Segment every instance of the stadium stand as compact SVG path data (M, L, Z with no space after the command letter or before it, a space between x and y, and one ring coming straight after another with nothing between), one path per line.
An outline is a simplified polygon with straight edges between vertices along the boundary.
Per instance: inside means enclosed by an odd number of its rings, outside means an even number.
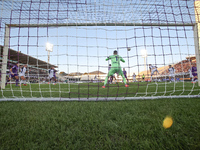
M181 80L188 80L192 79L190 77L189 69L193 66L191 66L192 63L196 63L196 57L194 56L189 56L187 57L186 58L186 59L181 61L174 64L170 64L174 67L175 71L176 77L180 79ZM167 77L169 73L168 69L168 65L165 66L157 68L160 74L161 75L156 75L152 78L155 78L163 80ZM150 77L150 72L149 70L145 72L145 71L140 72L138 76L137 77L138 80L141 80L142 76L142 74L146 74L145 75L147 81Z
M9 74L9 70L14 64L15 63L20 63L20 65L24 64L28 64L29 71L26 75L30 83L46 82L48 81L48 68L53 67L57 68L57 66L53 65L41 60L37 59L33 57L17 51L13 50L14 49L9 49L9 53L7 67L7 75ZM0 62L0 67L1 69L2 62L3 50L3 46L0 45L0 55L1 53Z
M94 72L84 73L81 77L81 81L86 82L100 82L105 80L106 73L99 71L92 71Z

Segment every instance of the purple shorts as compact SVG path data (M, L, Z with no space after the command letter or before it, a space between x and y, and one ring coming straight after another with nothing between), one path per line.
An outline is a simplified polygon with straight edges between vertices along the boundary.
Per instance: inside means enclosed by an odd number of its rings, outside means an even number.
M13 78L16 76L18 76L18 74L13 74L15 75L11 74L10 75L10 76L8 77Z
M56 80L56 75L54 75L53 76Z
M126 77L128 76L124 75L125 78L128 78Z
M192 73L193 76L197 76L197 73Z

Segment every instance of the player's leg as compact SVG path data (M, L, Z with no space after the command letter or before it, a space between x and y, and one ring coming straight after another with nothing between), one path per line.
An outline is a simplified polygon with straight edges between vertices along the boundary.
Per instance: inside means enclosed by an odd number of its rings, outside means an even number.
M15 76L16 82L16 86L18 86L19 81L19 77L16 73Z
M127 82L128 82L128 80L127 76L123 74ZM123 80L123 82L124 82L124 81Z
M11 74L6 80L5 86L6 85L7 87L7 83L11 80Z
M52 76L49 75L49 80L48 84L50 84L52 81Z
M156 68L156 71L159 75L159 72Z
M20 75L19 74L20 80L20 85L23 84L23 77Z
M152 82L152 77L154 74L154 72L158 69L155 69L151 71L151 80Z
M176 77L174 73L173 75L173 82L177 83L176 82Z
M24 86L26 86L26 80L25 76L21 76L21 79Z
M197 73L194 73L192 74L194 78L193 77L193 81L196 81L197 79Z
M124 82L126 87L128 87L127 82L126 84L126 79L124 75L122 70L120 69L122 68L117 69L120 71L118 71L119 75L121 75L123 79L123 83Z
M124 75L127 81L128 82L129 82L127 76L128 75Z
M105 79L104 84L105 85L101 87L105 88L106 83L107 85L108 79L109 77L115 73L115 69L111 68Z
M169 74L169 80L171 83L171 74Z
M111 75L110 78L110 83L112 84L113 79L113 75Z
M56 75L54 75L53 77L55 84L56 82Z
M172 76L172 77L171 81L174 82L176 81L175 76L175 74L170 75Z
M55 82L53 84L54 86L56 82L56 78L54 77L50 78Z
M195 77L195 81L199 80L198 79L197 74Z

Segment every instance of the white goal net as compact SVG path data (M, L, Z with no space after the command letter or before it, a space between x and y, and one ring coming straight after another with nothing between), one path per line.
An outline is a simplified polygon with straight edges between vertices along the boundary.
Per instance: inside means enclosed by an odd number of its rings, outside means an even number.
M1 85L0 100L67 100L114 100L137 99L175 98L182 97L200 97L199 80L200 76L199 33L199 27L200 1L188 0L158 0L146 1L140 0L129 1L121 0L115 1L87 0L10 0L0 1L0 17Z

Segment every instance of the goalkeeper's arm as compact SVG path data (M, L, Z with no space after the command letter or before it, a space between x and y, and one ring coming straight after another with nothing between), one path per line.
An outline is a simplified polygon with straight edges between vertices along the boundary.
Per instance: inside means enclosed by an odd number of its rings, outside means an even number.
M110 60L110 57L108 57L107 56L106 61Z
M125 61L120 55L120 61L125 62Z

